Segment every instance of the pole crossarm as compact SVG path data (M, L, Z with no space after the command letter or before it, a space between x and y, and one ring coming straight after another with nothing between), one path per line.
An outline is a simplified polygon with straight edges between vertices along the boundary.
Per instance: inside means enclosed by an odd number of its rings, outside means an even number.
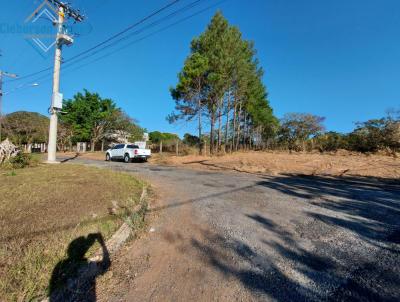
M79 10L75 9L74 9L67 3L57 0L48 0L48 2L54 5L59 8L62 7L64 11L64 15L65 14L69 17L73 18L76 22L81 22L83 21L85 17L81 14Z

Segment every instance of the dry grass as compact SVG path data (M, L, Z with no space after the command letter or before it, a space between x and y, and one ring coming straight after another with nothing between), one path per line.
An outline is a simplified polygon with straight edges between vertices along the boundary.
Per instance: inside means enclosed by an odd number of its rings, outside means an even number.
M400 179L400 159L388 156L380 155L367 155L342 151L335 154L303 153L271 152L239 152L233 154L213 157L195 156L184 156L180 157L164 155L154 155L152 159L152 163L187 167L199 169L220 170L231 170L243 172L268 174L273 175L289 173L311 175L326 175L335 176L352 175L396 179Z
M45 294L53 268L65 255L66 248L71 241L77 237L99 232L107 239L122 224L122 220L116 215L111 214L109 209L114 207L116 203L122 206L133 206L138 202L143 184L128 174L121 173L75 165L58 165L54 166L43 166L18 170L14 172L0 172L0 290L1 301L21 301L30 300L41 297ZM94 245L88 253L99 247Z
M97 151L95 152L78 153L74 152L63 152L57 153L57 157L64 157L73 158L76 156L80 158L86 159L101 160L105 161L105 152Z
M396 179L400 179L400 158L379 154L365 154L340 150L335 153L290 153L281 151L267 152L238 152L231 154L221 154L215 157L201 156L194 154L183 156L176 156L172 153L153 153L150 162L154 164L180 166L197 169L218 170L230 170L242 172L268 174L273 175L289 173L297 174L314 175L342 176L349 175ZM101 152L79 154L79 157L88 159L101 160L105 160L105 153ZM70 153L71 157L76 153Z

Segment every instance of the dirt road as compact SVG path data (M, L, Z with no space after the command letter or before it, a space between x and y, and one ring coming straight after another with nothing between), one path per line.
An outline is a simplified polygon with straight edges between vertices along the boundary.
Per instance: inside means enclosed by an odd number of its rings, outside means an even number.
M111 270L98 281L97 295L99 301L310 301L400 301L400 188L396 184L380 183L368 178L334 178L287 176L259 176L247 174L201 171L136 163L103 162L76 158L75 163L82 163L134 173L152 182L158 195L157 201L151 207L151 213L156 216L151 225L152 231L131 243L114 257Z

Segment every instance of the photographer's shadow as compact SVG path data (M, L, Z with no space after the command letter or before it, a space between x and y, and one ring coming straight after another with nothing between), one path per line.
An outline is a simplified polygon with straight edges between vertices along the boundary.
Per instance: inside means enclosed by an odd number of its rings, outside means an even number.
M49 286L49 302L62 301L86 301L91 302L96 301L96 278L107 271L111 263L108 251L103 238L99 232L94 234L90 234L86 237L81 236L75 239L69 244L67 252L68 258L59 262L55 267L53 271ZM97 261L92 261L86 258L85 255L89 249L97 241L100 243L102 251L101 260Z

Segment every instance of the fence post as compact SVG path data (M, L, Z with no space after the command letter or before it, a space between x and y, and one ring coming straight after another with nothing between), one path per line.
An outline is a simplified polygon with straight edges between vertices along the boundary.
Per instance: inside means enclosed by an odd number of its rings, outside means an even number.
M176 156L179 156L179 142L180 141L176 140Z
M163 150L163 144L161 140L160 142L160 146L159 153L161 154Z

